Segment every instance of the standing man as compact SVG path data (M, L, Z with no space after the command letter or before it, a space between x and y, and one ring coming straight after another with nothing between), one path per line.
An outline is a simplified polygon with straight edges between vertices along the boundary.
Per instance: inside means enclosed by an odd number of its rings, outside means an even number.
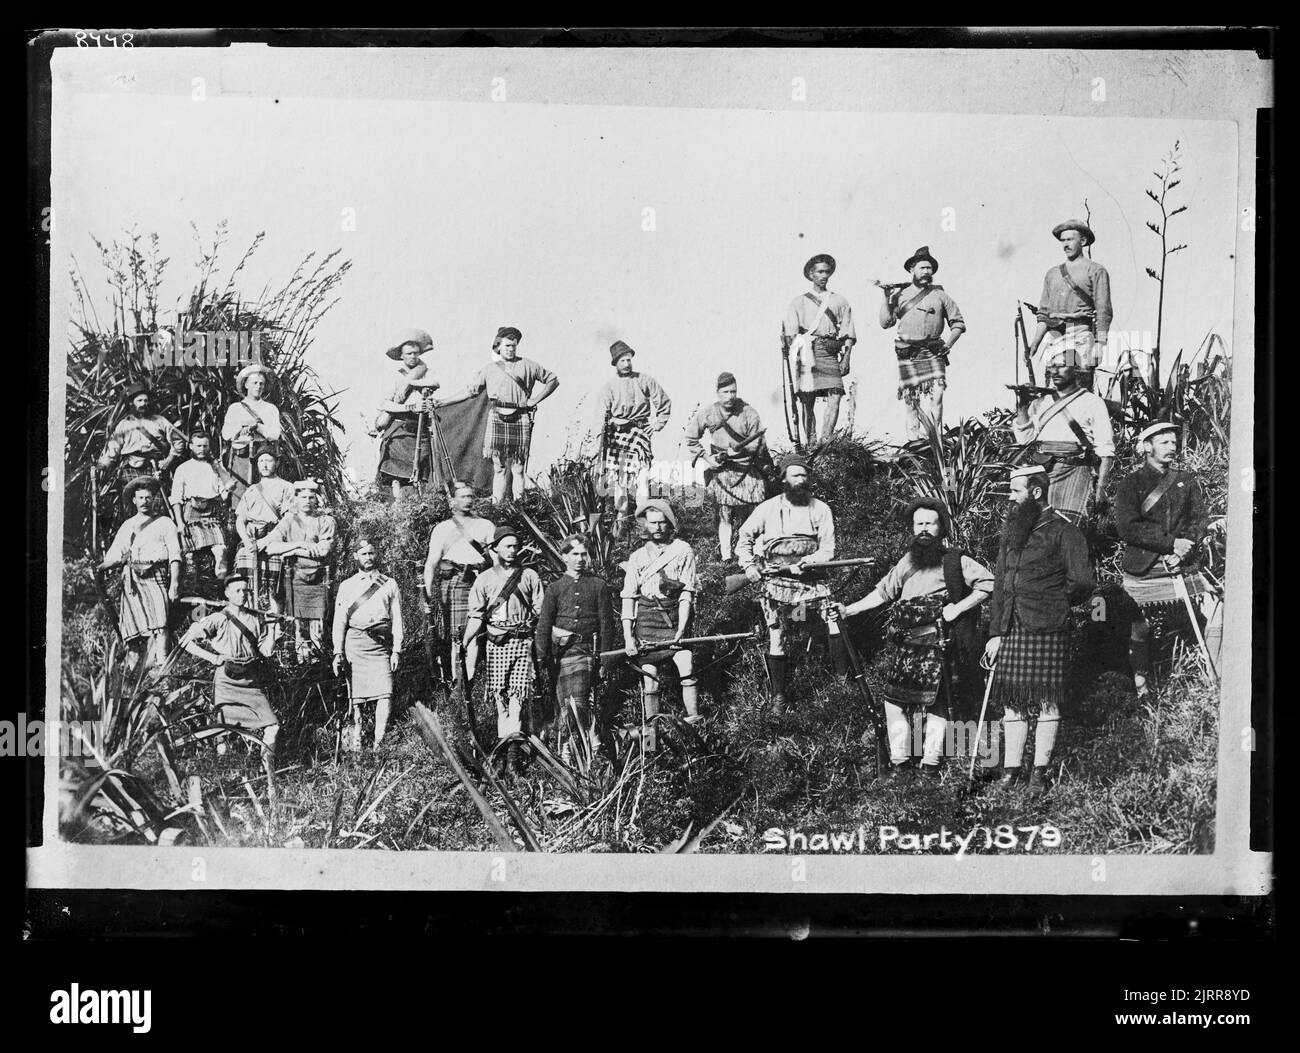
M720 556L724 563L733 559L733 526L743 521L766 496L766 483L762 468L771 462L765 442L765 431L757 412L738 396L736 380L733 374L725 372L718 377L716 402L698 411L687 425L686 444L694 463L702 459L706 466L705 479L718 509L718 532ZM706 431L710 436L710 449L706 451L701 440Z
M258 544L294 506L294 486L278 476L278 454L274 444L266 443L257 449L255 459L259 480L246 488L236 507L235 514L236 531L241 542L234 561L238 570L251 577L249 604L256 609L280 613L280 582L283 564L282 557L268 555Z
M912 720L924 720L924 733L914 737L924 743L919 769L923 776L938 777L949 725L943 713L959 709L955 691L974 670L976 655L971 653L980 605L989 599L994 589L993 573L966 554L945 544L951 531L946 507L939 500L923 496L911 502L903 517L914 537L907 552L867 597L848 606L834 604L838 617L852 616L891 603L892 643L884 673L883 701L889 735L892 780L906 774L914 761L911 730Z
M798 400L804 443L810 445L817 440L815 405L818 398L825 398L826 404L820 437L824 442L833 435L844 390L842 378L850 372L852 349L857 339L850 304L843 296L827 290L827 282L836 269L836 262L831 255L819 254L807 261L802 272L813 288L791 301L782 329L782 355L787 358L795 351L795 393Z
M616 517L615 536L621 536L625 528L625 520L632 496L640 503L649 495L647 472L653 462L651 435L666 427L671 411L671 400L654 377L632 370L633 349L621 340L610 346L611 364L616 368L616 376L603 386L597 398L596 432L601 438L601 459L605 486L613 492Z
M1039 396L1026 406L1023 389L1018 391L1019 403L1013 427L1017 440L1024 445L1033 444L1032 455L1049 473L1051 505L1076 525L1080 524L1091 504L1101 507L1115 452L1112 424L1105 400L1079 384L1078 353L1074 347L1062 344L1047 364L1047 379L1055 394Z
M1078 353L1081 385L1091 390L1094 382L1094 372L1108 343L1113 314L1109 278L1106 268L1083 255L1083 248L1094 243L1095 237L1087 223L1072 219L1053 227L1053 235L1060 243L1066 259L1046 272L1037 318L1038 324L1029 347L1030 355L1036 353L1045 340L1042 360L1049 363L1062 347L1073 347Z
M328 569L334 546L336 527L334 517L319 512L318 483L309 479L294 483L295 509L286 515L257 545L270 556L280 555L289 570L284 583L285 613L294 620L299 662L307 661L311 645L320 650L323 640L323 623L328 601Z
M127 386L121 395L127 412L116 424L98 461L100 471L107 471L117 466L117 483L122 492L121 504L123 517L133 514L134 506L126 494L126 486L135 478L150 477L160 486L159 476L183 457L186 444L185 437L178 428L165 418L152 412L150 390L146 382L138 381Z
M263 733L262 763L270 781L274 770L274 750L280 724L266 694L269 670L267 661L274 647L274 637L267 631L262 618L248 606L248 584L242 576L232 575L224 578L223 587L226 603L223 609L195 621L182 640L184 650L215 667L213 698L216 715L221 723Z
M1115 516L1117 531L1125 545L1122 558L1123 588L1141 610L1131 627L1130 656L1138 697L1147 695L1151 663L1148 645L1153 625L1162 631L1183 612L1189 618L1180 583L1192 599L1208 591L1209 586L1199 568L1199 549L1209 527L1205 500L1195 475L1172 467L1178 452L1178 427L1170 422L1156 422L1139 434L1138 449L1145 457L1142 465L1116 485Z
M196 553L204 549L211 549L214 563L214 572L219 578L229 575L227 523L230 495L235 486L235 480L225 469L212 461L209 436L198 431L190 439L190 458L179 465L173 475L171 497L175 520L183 523L190 550Z
M761 503L741 527L735 553L739 564L751 581L764 583L760 604L769 635L767 667L774 714L785 713L787 673L786 636L791 618L802 619L809 610L822 615L831 596L830 584L814 571L807 572L804 565L835 559L835 527L830 507L812 495L810 487L811 463L803 454L791 453L782 458L779 466L784 492ZM847 669L847 656L837 620L828 619L829 647L834 670L838 673ZM781 569L782 576L764 575L773 569Z
M181 578L182 556L179 535L173 520L156 509L161 497L161 487L156 479L143 475L127 482L123 496L136 512L121 525L100 566L101 571L120 565L123 569L119 621L122 639L128 644L143 640L143 668L161 663L168 655L168 604L177 602Z
M534 685L533 638L543 596L542 582L534 570L519 565L520 534L513 527L503 526L495 530L492 545L498 564L479 573L470 591L470 607L463 640L466 657L467 694L478 665L481 643L487 668L487 692L496 704L499 740L508 742L507 764L512 774L521 774L523 765L519 745L525 735L526 707Z
M1065 700L1069 644L1069 607L1090 595L1093 585L1087 542L1077 527L1048 504L1049 482L1040 466L1013 469L1010 482L1010 506L999 549L991 611L990 637L985 648L985 664L995 663L990 701L1003 709L1004 770L998 785L1007 788L1018 781L1028 730L1027 719L1037 716L1030 794L1038 797L1050 790L1049 766L1059 726L1061 706Z
M689 723L699 723L697 681L693 671L693 652L685 648L670 651L656 645L673 644L688 635L698 578L695 554L689 544L676 536L677 520L668 501L656 497L640 504L635 515L642 523L647 540L629 556L621 596L625 650L643 672L644 710L648 738L643 747L651 752L657 747L653 718L659 713L660 675L664 657L670 657L678 672L683 703Z
M565 573L545 589L535 636L535 650L539 661L552 669L560 725L587 740L593 753L600 747L604 729L603 715L594 707L592 695L597 669L598 655L616 647L612 599L604 579L588 573L589 553L585 537L571 534L558 548L566 566ZM570 749L566 740L563 750Z
M472 508L476 495L473 486L465 482L454 483L450 517L437 525L431 530L423 576L424 607L432 633L435 624L440 625L440 638L444 646L449 647L450 671L454 680L465 686L463 640L469 609L470 590L478 574L492 564L490 550L497 527L490 521L472 514ZM440 620L435 622L435 604L440 609Z
M341 583L337 594L332 627L334 654L332 666L335 677L341 675L344 662L349 666L349 698L353 728L348 744L349 751L361 749L361 705L375 701L374 747L381 745L387 725L393 688L393 675L398 667L404 634L399 590L395 579L378 572L375 548L370 541L363 539L355 544L354 553L358 569L356 573Z
M484 443L484 456L492 458L494 469L493 502L499 504L508 497L522 498L536 407L554 392L560 382L554 373L532 360L518 355L521 331L513 326L500 327L493 342L494 362L479 371L466 390L434 402L435 406L448 405L476 395L486 388L491 405Z
M254 482L254 451L264 442L279 442L283 430L278 406L262 398L271 372L266 366L255 362L244 367L236 376L236 387L244 392L244 398L228 407L223 423L222 436L229 445L226 451L226 466L236 481L233 495L235 502L241 498L245 489Z
M904 403L906 429L909 441L925 440L929 421L942 433L943 394L946 387L946 369L949 353L966 328L960 309L942 287L932 281L939 265L926 246L922 246L902 265L912 276L911 285L902 287L881 286L884 296L878 319L882 328L898 327L895 339L895 349L899 370L898 398Z

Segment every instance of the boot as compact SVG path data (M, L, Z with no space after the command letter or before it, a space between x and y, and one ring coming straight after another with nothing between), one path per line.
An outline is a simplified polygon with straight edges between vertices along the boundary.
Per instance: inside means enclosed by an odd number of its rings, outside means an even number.
M1052 786L1048 768L1035 766L1031 774L1028 786L1028 795L1035 798L1041 798L1049 792Z
M785 695L787 671L787 657L783 655L775 655L769 654L766 659L774 715L781 716L786 712L786 700Z
M1010 789L1016 786L1020 780L1020 767L1005 767L1001 775L997 780L995 786L996 789Z
M513 776L518 777L523 775L525 770L525 765L521 749L518 743L511 743L507 751L507 771Z
M911 760L906 760L901 762L891 762L888 770L883 777L883 781L889 785L900 786L911 782L914 775L914 769Z
M940 773L940 767L936 764L923 763L918 766L918 771L922 777L922 781L931 784L938 784Z

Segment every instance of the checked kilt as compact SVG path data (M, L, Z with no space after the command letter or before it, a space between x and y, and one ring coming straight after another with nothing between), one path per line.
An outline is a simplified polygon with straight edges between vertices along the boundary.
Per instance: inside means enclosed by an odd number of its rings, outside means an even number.
M531 636L510 636L496 640L488 635L485 644L485 659L488 679L487 692L496 704L498 716L498 736L502 738L522 733L525 708L533 687L534 671L532 656L533 641Z
M168 628L168 594L169 568L166 562L153 563L132 563L124 566L119 615L119 628L124 641L129 642Z
M936 387L946 388L945 374L947 362L947 352L938 349L944 345L941 340L936 340L933 347L922 344L909 344L896 340L895 349L898 358L899 376L898 398L913 405L917 405L921 395L927 394Z
M607 428L605 434L605 448L603 464L603 472L608 486L626 489L635 489L640 475L652 464L651 432L649 428L634 425L622 431Z
M533 424L532 413L521 413L513 419L508 420L501 417L498 411L494 409L489 416L484 451L484 455L489 458L495 455L503 465L515 462L526 465L529 454Z
M1159 560L1146 574L1140 576L1124 573L1123 589L1138 606L1157 639L1179 634L1192 634L1193 630L1186 606L1175 584L1176 575L1169 572ZM1211 591L1208 582L1198 569L1190 568L1182 574L1195 608L1199 597Z
M990 699L991 704L999 708L1035 714L1046 704L1062 707L1065 699L1071 635L1068 630L1035 632L1016 626L1003 636L997 656Z
M237 571L245 572L251 590L254 561L260 557L259 577L260 595L250 601L259 609L265 610L269 607L271 600L279 596L283 570L283 556L258 553L251 547L241 544L235 556L234 564ZM249 522L249 531L256 538L261 538L272 528L272 524Z

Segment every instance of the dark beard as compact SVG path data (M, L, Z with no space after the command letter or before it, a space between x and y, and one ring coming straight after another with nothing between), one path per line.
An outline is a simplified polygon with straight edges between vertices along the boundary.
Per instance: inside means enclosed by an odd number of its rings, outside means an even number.
M942 563L944 555L944 548L940 539L928 534L915 536L908 550L909 558L913 566L918 569L925 569L937 566Z
M1008 514L1002 533L1002 540L1009 550L1018 552L1023 550L1030 534L1040 518L1043 506L1034 498L1029 497L1022 503L1013 507Z
M785 495L791 504L799 506L806 506L810 504L812 499L812 493L806 484L798 486L785 485Z

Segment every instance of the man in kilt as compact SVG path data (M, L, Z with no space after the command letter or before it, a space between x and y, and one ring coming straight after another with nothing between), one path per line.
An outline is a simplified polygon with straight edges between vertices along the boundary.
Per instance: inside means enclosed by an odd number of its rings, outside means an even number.
M475 396L486 389L491 404L484 441L483 456L491 458L494 468L493 501L499 504L508 497L520 498L523 493L536 407L554 392L560 382L555 374L531 359L519 356L518 347L522 337L521 331L510 325L498 329L493 345L493 363L482 368L464 391L436 401L435 406L447 405Z
M504 525L495 531L491 547L499 563L478 573L470 592L470 609L463 640L466 656L467 685L475 677L481 645L487 672L487 692L496 704L498 739L507 743L507 764L512 774L520 774L523 763L520 745L526 736L527 708L534 682L533 639L543 596L542 580L534 570L519 565L520 536L516 529Z
M380 746L387 726L393 689L393 676L398 666L403 645L404 630L399 590L395 579L378 571L376 550L369 540L362 539L353 547L358 571L339 585L332 624L333 672L338 677L346 660L349 670L349 697L352 725L347 747L352 752L361 748L361 708L363 703L375 702L374 747Z
M209 436L199 432L190 437L190 457L176 468L172 478L171 498L176 520L184 524L184 548L193 554L209 548L213 557L215 574L221 578L229 573L227 524L230 496L235 487L235 480L223 467L212 460Z
M760 606L769 634L769 650L766 661L774 713L779 715L785 712L787 672L786 636L791 618L803 620L809 612L824 616L831 597L830 584L816 571L805 571L805 564L833 560L835 555L835 526L830 508L812 495L810 487L811 462L803 454L791 453L782 458L779 467L784 492L760 504L740 528L736 548L737 561L751 581L764 583ZM847 657L837 618L827 619L831 659L836 673L847 670ZM775 568L793 577L764 575Z
M950 351L966 329L959 307L944 289L932 281L939 265L926 246L922 246L902 265L912 276L912 284L902 287L882 286L884 297L877 320L883 329L897 325L895 348L899 371L898 397L904 404L906 429L909 441L925 440L929 421L941 431L944 392L946 388L946 367ZM944 337L945 323L949 332Z
M565 574L545 588L535 636L535 650L540 664L552 671L559 724L570 728L570 734L585 738L593 752L600 748L604 727L603 716L592 703L599 655L616 647L612 600L604 579L588 573L589 555L586 539L580 535L571 535L561 542L559 550L566 564ZM566 754L570 747L566 740L563 747Z
M766 482L763 470L771 461L765 442L765 431L756 410L738 397L736 379L730 372L723 372L717 380L717 401L698 411L686 427L686 445L695 463L702 460L706 467L705 478L718 510L718 531L720 555L724 563L733 559L733 528L744 520L766 497ZM710 449L706 451L701 440L706 431L710 436Z
M266 693L269 677L269 658L274 646L274 639L261 616L248 605L249 585L241 575L229 575L222 581L226 604L221 610L200 619L191 626L181 642L187 652L214 666L213 706L217 720L223 724L262 733L262 763L269 777L274 767L274 750L280 724Z
M616 368L616 376L604 385L597 397L596 432L600 437L600 461L603 485L613 496L616 516L615 536L621 536L626 526L626 517L633 495L640 503L649 495L648 471L653 462L651 435L665 428L671 412L671 401L661 385L651 376L632 370L634 349L620 340L610 346L611 364Z
M126 486L135 478L152 477L160 486L160 475L183 457L186 443L184 434L167 419L151 412L150 387L141 380L127 386L121 396L127 412L115 425L98 460L98 467L102 472L117 467L116 482L121 491L122 518L132 514L135 510L132 500L126 496Z
M693 653L687 648L672 650L665 648L689 634L698 579L696 557L690 545L676 536L677 519L668 501L652 497L639 506L635 514L648 539L628 557L621 595L625 651L643 673L644 709L648 737L643 746L652 752L657 744L653 718L659 713L661 671L665 659L670 659L678 671L683 705L690 723L699 723L697 680L693 671Z
M478 573L491 565L490 548L497 528L491 521L473 514L472 509L476 494L473 486L465 481L453 484L451 516L431 529L423 576L424 607L432 635L450 650L437 661L450 660L449 670L455 681L464 684L463 652L462 642L469 611L470 590Z
M129 645L142 641L144 667L161 663L167 657L169 605L178 599L181 578L182 554L178 531L172 519L158 511L161 500L161 485L152 477L140 476L127 483L123 495L136 512L121 525L100 566L101 570L122 566L122 586L119 614L119 627L122 639Z
M1178 427L1170 422L1157 422L1140 432L1138 445L1145 462L1116 485L1115 516L1117 531L1125 545L1122 558L1123 588L1139 607L1139 614L1132 624L1130 638L1130 659L1139 696L1147 694L1151 663L1149 648L1153 628L1159 634L1192 628L1185 594L1194 602L1210 588L1198 565L1200 547L1207 533L1208 521L1205 500L1195 475L1173 468L1178 451Z
M257 545L270 555L279 555L285 560L284 591L285 613L294 620L298 660L306 661L312 647L320 650L323 640L323 620L328 606L329 572L336 533L336 524L333 516L319 513L319 487L315 480L305 479L294 484L295 506Z
M946 505L934 498L921 497L910 503L903 517L914 537L908 551L865 598L846 606L836 605L837 614L844 618L892 603L891 647L887 652L881 693L889 736L891 779L906 775L914 761L913 741L922 745L919 772L928 777L938 776L949 730L945 712L952 714L960 708L958 696L975 671L974 639L979 606L989 599L994 589L993 573L965 553L944 544L951 531ZM913 721L924 727L914 735L910 732Z
M1094 243L1095 236L1089 225L1079 220L1072 219L1056 225L1051 233L1059 241L1065 260L1046 271L1037 315L1037 327L1029 346L1031 356L1043 348L1042 361L1046 364L1066 346L1078 353L1080 384L1091 391L1094 385L1094 371L1100 363L1108 342L1113 316L1109 276L1105 267L1083 254L1084 248Z
M281 612L280 591L283 561L281 556L268 554L258 544L294 506L294 492L292 484L278 476L278 455L275 445L267 443L258 448L255 458L259 479L245 490L236 507L235 514L236 531L241 543L236 555L235 565L250 581L249 605L257 609Z
M1030 717L1037 717L1030 793L1038 797L1050 788L1048 768L1060 723L1060 710L1065 700L1070 628L1070 605L1084 601L1094 588L1087 543L1079 529L1047 503L1049 486L1047 474L1037 465L1012 470L1010 485L1010 507L1000 544L991 609L990 637L984 651L984 663L993 665L990 705L1003 711L1004 770L998 785L1005 788L1018 783Z
M1049 472L1050 499L1053 507L1079 526L1090 506L1100 506L1115 454L1113 430L1108 407L1103 399L1079 384L1078 353L1072 346L1062 346L1048 363L1046 377L1056 392L1028 401L1029 391L1018 390L1019 403L1013 426L1017 441L1030 446L1032 458Z
M806 261L803 272L813 289L793 298L782 325L782 354L788 359L794 351L793 371L803 442L811 446L818 438L815 408L817 399L825 399L825 413L821 428L821 440L829 439L834 432L844 390L842 378L849 373L856 332L850 306L844 297L827 289L827 282L837 268L833 256L820 254Z

